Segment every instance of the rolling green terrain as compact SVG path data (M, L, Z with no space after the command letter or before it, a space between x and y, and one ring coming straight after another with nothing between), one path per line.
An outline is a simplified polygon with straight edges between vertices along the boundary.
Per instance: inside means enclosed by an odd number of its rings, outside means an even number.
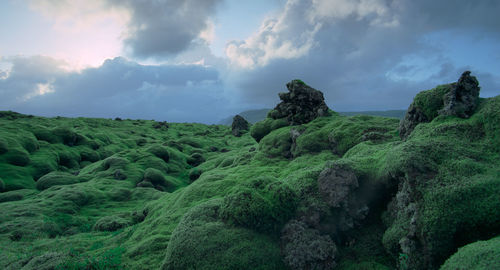
M349 116L362 115L377 116L397 118L399 119L403 118L405 114L405 110L388 110L386 111L364 111L354 112L356 111L350 112L339 112L340 115ZM253 124L260 121L264 120L271 109L262 109L258 110L252 110L244 111L238 114L243 117L249 122ZM218 122L219 124L224 125L231 125L233 117L228 117Z
M481 100L478 109L470 118L464 119L453 116L437 116L431 122L418 124L409 137L403 142L398 133L399 119L364 115L344 116L334 112L302 125L290 126L280 120L268 118L254 125L240 137L232 136L230 127L221 125L181 124L139 120L75 118L45 118L0 111L0 269L440 269L488 269L498 267L500 224L500 96ZM472 260L480 262L468 268L464 263ZM331 179L349 179L341 183Z

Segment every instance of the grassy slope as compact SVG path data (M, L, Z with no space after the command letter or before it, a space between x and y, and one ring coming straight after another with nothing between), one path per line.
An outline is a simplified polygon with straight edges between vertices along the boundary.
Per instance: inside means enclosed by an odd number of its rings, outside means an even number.
M418 206L422 214L418 226L420 237L431 249L424 254L418 253L409 256L429 256L441 262L454 252L458 246L498 234L499 215L497 198L500 179L499 97L484 100L479 111L469 119L438 117L431 123L419 125L407 142L398 141L398 119L364 116L345 117L335 114L295 128L302 133L291 150L290 127L282 127L271 132L258 143L247 133L239 138L231 136L229 127L194 124L170 124L169 128L153 129L154 121L90 119L40 118L4 113L0 121L0 175L5 187L0 196L0 246L0 269L49 269L56 266L61 269L92 269L125 267L131 269L181 269L189 267L200 269L286 269L280 257L279 232L283 225L296 214L313 205L325 208L317 189L317 177L327 164L333 162L349 164L356 172L362 185L383 186L385 197L380 205L375 204L363 226L349 233L350 241L339 242L339 269L389 269L394 268L400 252L398 243L407 228L408 217L403 215L392 217L385 211L387 202L398 188L394 182L395 176L408 174L410 168L421 166L432 176L418 182ZM147 177L149 168L155 169L156 188L135 187ZM197 154L201 154L206 161L194 169ZM202 172L200 178L191 183L189 177L195 171ZM52 171L66 172L62 176L44 175ZM473 209L467 206L471 200L475 203ZM44 182L43 188L35 179Z

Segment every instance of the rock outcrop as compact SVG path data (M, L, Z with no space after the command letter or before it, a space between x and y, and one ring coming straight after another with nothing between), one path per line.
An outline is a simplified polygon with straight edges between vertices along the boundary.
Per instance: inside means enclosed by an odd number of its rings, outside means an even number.
M286 119L290 125L298 125L310 122L311 121L320 116L327 116L329 108L324 101L324 97L322 92L310 87L300 80L293 80L286 84L289 91L288 93L280 93L279 96L282 101L269 114L270 118L277 119L286 118Z
M401 138L401 139L405 140L419 123L429 122L428 118L426 116L420 108L418 107L413 103L409 106L404 118L401 120L399 130L399 134Z
M241 116L239 115L235 115L237 116L234 116L232 124L232 134L237 137L239 137L242 135L244 131L248 131L250 127L250 125L248 121Z
M444 103L445 105L443 109L439 111L439 115L454 115L463 118L469 118L474 112L477 109L479 101L479 95L480 89L478 81L475 76L470 76L471 71L465 71L461 76L458 81L444 97Z
M439 86L431 90L423 91L416 95L408 109L405 116L401 121L399 131L401 139L405 140L419 123L431 122L437 115L452 115L464 118L470 117L478 107L480 87L477 78L470 75L471 71L465 71L456 83Z

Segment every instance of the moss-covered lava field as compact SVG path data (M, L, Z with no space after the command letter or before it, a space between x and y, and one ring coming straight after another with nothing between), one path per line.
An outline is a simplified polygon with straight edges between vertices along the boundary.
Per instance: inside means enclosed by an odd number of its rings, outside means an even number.
M418 104L430 119L417 125L407 138L401 140L398 119L363 115L347 117L330 111L306 123L291 125L272 110L269 117L234 136L230 126L158 122L150 120L71 118L46 118L0 111L0 269L353 269L500 269L500 96L480 100L474 113L468 118L437 114L442 104L420 98ZM430 90L441 98L443 86Z

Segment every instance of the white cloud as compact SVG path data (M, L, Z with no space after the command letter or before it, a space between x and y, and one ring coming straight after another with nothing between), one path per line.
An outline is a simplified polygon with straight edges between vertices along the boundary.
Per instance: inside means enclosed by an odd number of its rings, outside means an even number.
M206 28L199 33L199 38L200 38L209 44L210 44L214 41L215 37L215 25L212 20L207 20L206 24Z
M35 85L35 87L34 91L23 96L21 99L24 102L37 96L41 96L49 93L53 93L55 92L53 82L49 82L45 83L39 83Z

